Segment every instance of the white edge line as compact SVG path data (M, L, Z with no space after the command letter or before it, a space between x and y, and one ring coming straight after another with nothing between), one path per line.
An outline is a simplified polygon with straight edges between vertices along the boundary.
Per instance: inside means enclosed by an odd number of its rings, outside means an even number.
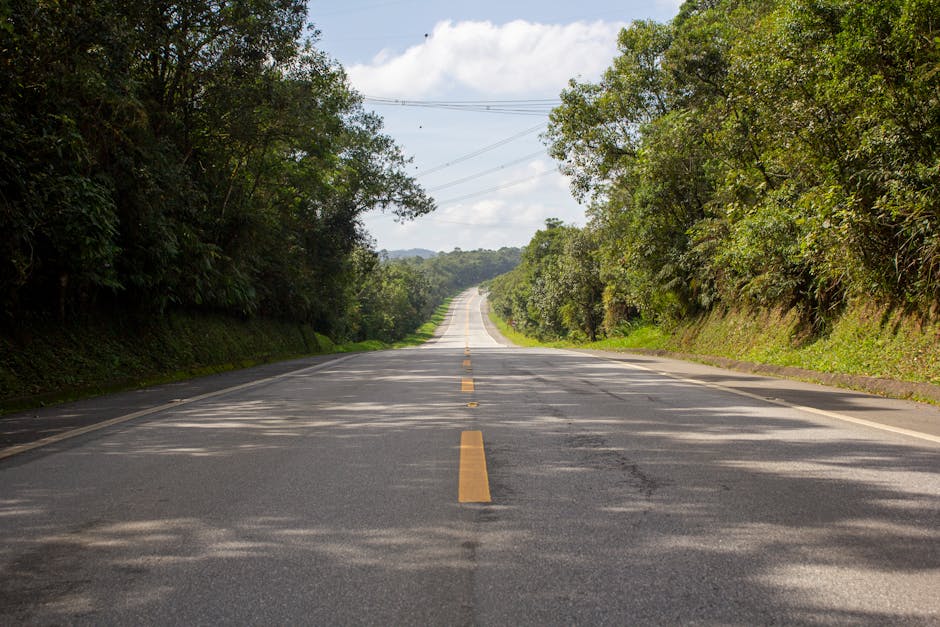
M493 342L497 347L504 348L513 348L516 346L508 342L508 344L500 341L491 334L487 326L488 311L484 311L483 305L488 302L487 296L480 294L480 303L478 309L481 319L481 324L483 331Z
M940 436L933 435L874 422L840 413L787 402L782 400L769 398L748 392L700 380L688 378L630 363L586 353L573 352L579 355L586 355L612 363L622 367L645 371L668 377L682 382L705 387L800 411L898 434L934 443L940 444Z
M338 364L357 356L353 354L337 358L323 363L265 378L184 399L163 404L149 408L57 434L31 442L10 447L0 450L0 460L8 458L22 453L56 443L148 415L229 393L253 387L288 377L315 371Z
M415 347L406 347L406 350L412 349L423 349L430 348L435 344L439 342L443 337L449 333L456 317L456 305L453 301L457 299L460 295L458 293L458 296L453 298L445 316L448 325L442 330L440 325L437 330L441 330L440 334L434 336L427 341Z

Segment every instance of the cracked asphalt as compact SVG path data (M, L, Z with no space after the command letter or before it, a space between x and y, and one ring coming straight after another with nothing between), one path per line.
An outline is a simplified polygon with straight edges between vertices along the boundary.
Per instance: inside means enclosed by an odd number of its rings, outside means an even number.
M284 367L265 383L203 398L0 460L0 621L4 624L453 624L457 625L686 624L938 625L940 612L940 445L929 438L940 420L937 408L650 357L511 348L485 328L479 296L472 290L456 300L439 337L422 348L362 354L302 371ZM459 435L468 429L483 432L491 503L457 503ZM100 413L120 413L117 400L105 398ZM159 405L168 399L152 391L147 402ZM461 380L473 377L472 391L462 391ZM94 406L80 405L83 415L96 416Z

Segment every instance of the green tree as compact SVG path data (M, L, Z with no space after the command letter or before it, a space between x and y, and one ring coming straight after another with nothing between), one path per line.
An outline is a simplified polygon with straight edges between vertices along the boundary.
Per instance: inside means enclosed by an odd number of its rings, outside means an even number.
M0 64L0 139L0 250L0 296L7 323L28 312L93 310L105 305L157 316L169 307L202 308L242 315L260 314L312 322L325 331L342 330L348 302L347 281L356 274L354 252L369 240L359 221L365 211L385 209L406 220L433 210L433 203L407 172L407 162L393 141L382 133L381 120L363 110L361 97L350 89L343 69L315 47L315 35L304 40L305 4L300 0L204 0L123 2L100 0L72 3L13 0L3 5Z
M522 252L520 265L511 271L496 278L488 283L491 304L500 316L510 321L517 330L545 339L580 336L596 339L603 320L603 286L599 277L596 240L592 232L565 225L558 219L548 219L544 229L538 231Z
M574 194L591 197L590 226L598 240L599 273L605 286L605 326L614 329L622 318L638 314L655 319L680 319L717 304L799 308L812 322L823 323L851 298L870 297L928 307L938 301L938 223L937 204L940 43L936 33L937 0L879 0L875 2L796 0L689 0L670 24L636 23L621 33L619 53L598 84L572 82L552 116L547 137L563 171L572 176Z

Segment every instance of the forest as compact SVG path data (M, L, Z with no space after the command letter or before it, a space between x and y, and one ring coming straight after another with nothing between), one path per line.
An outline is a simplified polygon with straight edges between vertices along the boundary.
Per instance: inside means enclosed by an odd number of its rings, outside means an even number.
M589 205L587 226L579 228L550 220L524 249L520 267L490 284L495 311L521 331L540 338L590 338L613 333L634 319L670 324L716 310L746 308L797 311L808 329L819 331L855 302L876 302L934 318L940 299L940 1L928 0L690 0L669 23L635 22L620 33L618 55L598 82L571 80L552 116L545 139L576 194Z
M448 253L442 252L431 258L409 257L398 259L383 259L381 254L363 250L358 251L356 265L362 274L352 282L359 287L350 301L351 305L346 312L343 336L358 340L374 339L384 342L391 342L405 336L431 317L434 311L444 300L460 291L512 270L520 261L520 249L505 247L495 251L489 250L465 251L458 249Z
M26 319L73 324L103 316L149 320L173 310L296 321L337 339L388 338L411 331L460 280L431 276L416 265L387 264L379 259L360 218L379 209L406 221L434 210L434 202L405 170L409 160L383 131L381 119L363 109L361 96L351 88L342 67L316 48L317 34L308 24L304 0L186 0L182 2L102 0L76 2L3 0L0 7L0 327L13 330ZM399 294L403 282L409 298Z

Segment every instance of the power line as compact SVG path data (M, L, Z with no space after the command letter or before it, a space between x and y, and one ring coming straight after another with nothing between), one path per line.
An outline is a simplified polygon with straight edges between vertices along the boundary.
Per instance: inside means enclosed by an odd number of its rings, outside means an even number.
M351 7L343 9L324 12L313 10L313 16L314 20L321 17L329 17L340 16L360 12L362 12L384 7L412 3L407 0L393 0L389 1L369 4L356 7Z
M465 200L489 194L493 192L523 184L532 180L537 179L555 172L554 170L548 170L539 174L490 188L458 197L437 202L438 207L450 204L454 204Z
M430 222L482 228L502 227L509 226L540 225L544 223L544 218L537 218L521 220L517 219L509 220L501 220L485 222L470 222L446 219L432 214L424 215L419 218L422 222ZM395 216L386 214L373 215L372 220L395 220Z
M373 101L410 106L424 106L455 105L459 106L482 105L491 105L534 104L545 104L560 103L560 98L521 99L483 100L420 100L400 99L387 97L363 95L364 99Z
M545 150L540 150L514 160L475 174L471 175L443 184L428 189L427 192L434 192L449 188L499 171L503 169L526 161L536 156L545 154Z
M547 126L546 122L524 130L516 134L479 149L472 152L458 157L452 160L427 169L416 174L417 177L425 176L471 159L507 144L515 140L530 134Z
M491 100L461 101L432 101L410 100L376 97L364 95L363 102L375 105L431 108L456 111L490 113L544 117L548 115L553 109L561 104L560 99Z
M423 219L439 223L450 224L473 227L486 228L510 226L518 226L534 224L540 224L544 223L544 219L540 218L526 220L522 221L518 220L512 220L494 221L482 223L478 222L477 223L460 221L443 219L435 216L429 216Z

